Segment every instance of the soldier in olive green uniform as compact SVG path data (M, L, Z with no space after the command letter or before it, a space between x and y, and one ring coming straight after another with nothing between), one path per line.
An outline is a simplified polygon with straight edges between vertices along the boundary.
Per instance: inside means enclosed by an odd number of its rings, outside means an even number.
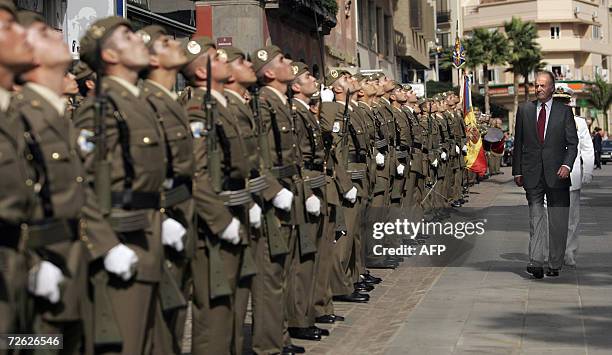
M361 294L355 289L355 284L359 279L359 273L356 267L356 253L361 251L356 249L355 240L360 228L361 204L363 197L363 182L366 177L367 169L365 155L361 147L365 147L363 142L365 135L363 129L359 137L356 132L357 128L351 124L356 115L350 105L350 92L355 90L355 85L347 72L332 70L326 75L326 85L331 87L336 101L332 102L322 102L320 109L320 121L322 132L331 143L329 148L337 152L337 158L334 162L336 170L344 169L351 181L340 181L340 191L343 196L342 210L347 231L346 235L342 235L337 239L334 251L334 265L331 278L332 292L336 300L358 302L367 302L370 297L366 294Z
M114 262L138 260L135 279L128 272L122 272L120 278L102 272L96 268L89 268L94 286L94 343L101 346L97 352L120 352L124 354L149 353L153 345L152 332L155 310L158 305L158 289L161 276L163 252L161 240L161 200L166 197L161 193L166 175L165 140L158 126L157 118L146 102L139 97L140 91L135 85L138 78L138 72L148 66L149 54L141 38L132 32L131 24L121 17L108 17L94 22L81 40L81 59L101 75L96 85L105 99L102 103L94 98L85 99L75 114L75 124L79 130L79 144L83 155L88 176L99 194L100 204L120 240L130 248L121 244L110 251L118 254ZM92 139L101 128L100 121L104 124L106 141ZM103 107L101 116L96 108ZM137 255L130 255L132 248Z
M392 206L401 207L407 207L411 205L413 190L408 181L410 163L410 148L412 145L412 137L410 133L410 123L407 117L401 109L402 105L407 101L407 97L401 85L396 82L394 88L390 96L390 100L395 120L396 133L395 138L395 159L394 184L391 196ZM395 247L399 246L401 241L397 239L394 245Z
M448 98L449 106L453 115L454 124L453 127L455 131L456 144L460 147L460 156L458 157L459 167L454 176L454 189L452 193L452 196L455 202L461 204L465 203L463 196L463 185L468 181L464 177L466 169L465 160L464 158L467 153L465 123L459 97L453 93L449 93Z
M24 138L24 127L21 121L13 118L13 112L8 112L11 96L10 92L14 76L35 66L31 47L26 41L26 36L22 27L18 24L3 26L10 21L15 21L15 7L12 1L0 0L0 21L3 25L0 29L0 45L3 49L0 58L0 126L0 262L0 316L0 334L18 333L26 331L25 316L25 302L27 298L26 291L29 265L24 252L20 246L21 224L30 220L32 208L37 199L34 189L34 181L36 174L32 161L25 158L29 154L28 143ZM0 350L1 355L8 350Z
M288 288L288 282L291 278L293 258L299 257L300 253L315 251L315 246L303 230L305 219L305 205L301 172L301 156L295 122L286 94L288 84L295 79L290 60L284 57L283 52L277 46L267 46L253 52L251 56L258 81L261 87L258 104L272 159L271 173L284 188L270 202L265 204L264 211L274 210L275 217L266 223L275 223L279 228L280 233L271 233L257 243L256 252L258 272L253 284L253 349L255 353L260 354L283 352L290 353L295 351L290 339L287 328Z
M275 223L274 209L267 210L267 216L262 214L262 206L270 202L282 188L278 180L270 174L271 154L268 144L268 139L258 112L254 114L245 98L249 95L247 88L256 83L257 77L252 67L252 63L246 60L244 53L239 49L234 47L224 47L223 50L227 55L231 75L225 85L225 93L229 103L229 107L240 128L242 137L246 148L245 153L248 158L250 176L249 181L249 188L254 201L249 210L249 223L251 231L251 249L256 259L258 259L255 253L256 246L264 240L269 234L278 233L278 227ZM239 346L242 341L242 327L247 308L253 278L241 279L236 292L236 332L240 335ZM254 96L258 95L256 87L254 91L251 103L259 102Z
M213 41L207 37L201 37L186 43L189 64L181 71L193 88L191 99L186 104L193 136L196 163L194 185L194 196L198 221L198 236L196 252L192 264L192 270L194 286L192 353L197 354L236 353L241 347L236 327L236 292L241 279L252 277L255 270L252 255L248 247L248 208L252 201L247 183L249 175L248 166L242 160L246 153L239 126L229 109L227 100L223 94L223 86L230 76L226 53L216 49ZM210 93L207 87L210 81Z
M310 239L316 247L316 253L303 253L294 259L294 267L296 272L289 276L295 279L290 281L288 318L291 335L298 338L319 339L321 335L329 335L329 331L315 327L315 315L313 311L313 300L315 288L315 283L329 284L329 274L333 256L333 232L326 236L322 234L326 228L328 208L326 201L325 153L321 130L318 121L309 109L310 98L319 90L317 80L311 74L308 66L300 62L294 62L291 67L296 78L290 86L293 95L292 102L292 110L295 116L299 144L302 155L302 174L304 181L304 189L306 216L305 236Z
M176 102L177 96L173 91L178 72L188 61L180 42L170 37L162 26L153 25L144 28L137 33L141 35L150 53L149 67L142 85L141 94L156 114L165 143L166 159L166 179L164 183L164 200L161 206L163 210L162 240L166 262L162 264L163 272L160 287L161 312L157 313L164 318L158 320L159 333L156 333L166 353L180 353L186 316L187 306L191 284L191 276L189 270L189 260L193 255L195 247L195 232L193 228L193 201L191 197L194 164L192 136L187 115L183 107Z

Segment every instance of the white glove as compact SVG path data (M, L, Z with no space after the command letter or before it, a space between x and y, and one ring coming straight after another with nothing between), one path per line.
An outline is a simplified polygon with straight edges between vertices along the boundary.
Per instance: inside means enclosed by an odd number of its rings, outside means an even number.
M109 250L104 258L104 266L107 271L120 277L125 281L129 280L133 275L136 269L136 266L138 262L138 257L135 252L124 244L119 244Z
M274 207L288 212L291 210L291 206L292 202L294 196L293 193L285 188L282 189L282 190L277 193L272 202Z
M436 158L431 164L432 166L437 167L438 165L438 161Z
M455 148L456 153L459 154L460 153L460 149L458 145L456 145Z
M334 99L335 95L333 91L329 89L322 86L320 92L321 101L324 102L332 102Z
M237 218L233 217L229 225L221 232L220 237L221 239L231 243L231 244L236 245L240 243L240 237L239 233L240 227L240 223Z
M186 233L186 230L181 223L171 218L168 218L162 222L162 245L173 247L176 251L181 252L184 248L183 241L183 237Z
M462 150L464 153L467 153L468 149L466 145L463 145Z
M321 203L318 197L314 195L311 195L306 201L305 203L307 212L313 215L318 216L320 215Z
M254 228L259 229L261 226L262 221L261 214L262 216L262 211L260 207L256 202L249 210L249 219L250 225Z
M404 175L404 171L405 167L403 164L399 164L397 167L397 173L401 176L403 176Z
M590 184L592 182L592 178L593 178L592 174L590 174L585 173L582 177L582 184Z
M384 165L385 156L379 152L376 156L375 158L377 166L381 167L385 166Z
M29 272L28 289L33 295L47 299L50 303L57 303L60 299L60 290L59 285L64 279L62 272L59 268L50 262L46 261L42 261L41 263L34 267Z
M349 191L344 194L344 198L351 203L355 203L356 201L357 194L357 190L355 186L353 186Z
M446 152L442 152L441 155L441 159L444 161L446 161L447 157Z

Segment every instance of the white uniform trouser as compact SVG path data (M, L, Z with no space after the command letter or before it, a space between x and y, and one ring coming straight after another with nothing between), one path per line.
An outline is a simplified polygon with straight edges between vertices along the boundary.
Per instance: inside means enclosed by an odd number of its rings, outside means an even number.
M568 225L568 232L565 256L565 265L575 265L575 260L579 244L577 231L580 218L580 189L575 190L570 190L570 205ZM548 227L547 214L544 212L543 231L548 236ZM548 238L544 238L544 253L545 259L548 259Z

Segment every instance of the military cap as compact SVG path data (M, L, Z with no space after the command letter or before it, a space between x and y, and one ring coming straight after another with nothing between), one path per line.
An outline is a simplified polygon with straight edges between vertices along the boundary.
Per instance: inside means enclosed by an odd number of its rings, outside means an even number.
M246 56L244 52L240 49L236 47L232 46L225 46L217 50L220 52L225 52L225 53L227 57L227 62L231 62L240 58L246 58Z
M90 67L85 63L82 61L80 61L73 67L72 72L75 76L75 80L80 80L88 77L94 73Z
M402 86L404 90L408 91L412 91L412 86L408 84L403 84Z
M80 59L87 64L93 69L95 69L100 65L99 50L100 47L107 38L113 33L116 28L123 25L133 30L132 24L125 18L117 16L110 16L96 21L88 28L85 34L80 41Z
M573 92L574 91L569 88L568 88L560 86L555 90L553 94L553 98L569 100L571 99Z
M301 75L309 71L309 66L302 62L292 62L291 66L292 68L293 73L296 78Z
M255 50L251 56L254 71L257 72L264 66L274 59L278 54L284 54L282 50L278 47L274 45L271 45Z
M40 22L45 23L45 20L42 15L36 12L28 10L22 10L17 12L17 22L22 26L26 28L31 26L32 24L36 22Z
M344 75L344 71L335 69L330 69L325 76L325 86L329 86L333 85L336 81Z
M148 48L152 47L155 41L160 37L168 34L167 30L163 27L158 25L150 25L143 28L136 32L142 39L145 44Z
M16 16L16 8L13 1L9 0L0 0L0 9L10 12L13 16Z
M206 52L210 48L216 48L215 42L211 38L206 36L201 37L193 38L182 43L182 46L189 63L196 59L198 57Z

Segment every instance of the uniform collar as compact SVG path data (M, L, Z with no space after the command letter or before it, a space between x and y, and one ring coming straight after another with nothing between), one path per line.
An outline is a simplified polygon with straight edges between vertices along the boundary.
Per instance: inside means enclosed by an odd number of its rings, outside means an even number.
M25 85L27 87L35 92L45 100L50 105L57 111L60 116L63 116L65 112L66 102L65 100L50 89L37 83L29 82Z
M302 100L298 98L294 98L294 100L300 103L304 108L308 110L310 108L308 104Z
M219 92L215 90L211 89L211 94L217 101L219 103L224 107L227 107L227 99L224 95Z
M371 109L371 106L369 105L364 101L358 101L358 103L360 103L364 105L369 109Z
M340 101L336 101L337 103L342 105L344 107L346 104L346 102ZM348 107L350 111L353 111L353 108L349 103Z
M390 101L386 98L383 96L381 96L380 100L384 101L387 105L390 105Z
M287 97L278 90L271 86L265 86L269 89L276 95L277 95L284 105L287 105Z
M174 92L169 90L165 87L157 82L149 79L146 79L146 81L159 89L167 95L174 101L176 101L178 97L178 95Z
M122 78L115 76L111 75L107 77L114 81L123 87L136 97L138 97L140 93L140 92L139 88L135 85Z
M0 88L0 111L5 112L8 108L10 104L11 97L11 93L3 88Z
M238 93L230 89L226 89L223 91L227 94L232 96L236 98L242 102L243 104L247 104L247 101Z

